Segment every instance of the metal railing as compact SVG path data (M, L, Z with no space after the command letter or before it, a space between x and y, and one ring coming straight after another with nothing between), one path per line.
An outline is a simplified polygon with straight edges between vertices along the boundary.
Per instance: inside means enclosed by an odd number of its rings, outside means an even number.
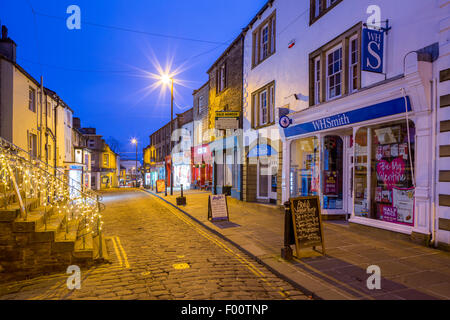
M46 231L49 219L54 215L57 220L57 226L64 234L64 238L66 241L71 230L76 232L76 240L82 239L83 250L86 248L86 236L91 235L99 241L98 246L101 256L102 248L102 230L101 211L105 209L101 195L91 190L86 189L77 181L70 178L66 173L55 167L38 159L28 152L12 143L0 137L0 193L3 193L3 208L7 209L11 195L15 194L20 210L20 219L28 222L30 208L26 202L33 198L38 202L41 210L37 211L42 215L43 224Z

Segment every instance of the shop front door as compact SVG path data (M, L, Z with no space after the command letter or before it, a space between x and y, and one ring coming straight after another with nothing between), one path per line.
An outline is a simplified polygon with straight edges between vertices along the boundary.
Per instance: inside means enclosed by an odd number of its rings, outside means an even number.
M346 211L348 214L352 214L353 210L353 188L354 166L354 152L353 145L345 150L346 152L346 157L344 169L346 178L345 179L345 189L347 190L346 195L346 200L347 198L346 205ZM348 141L350 144L350 137L348 137Z
M341 213L344 208L344 196L343 198L344 190L343 186L344 172L344 150L343 139L339 136L335 135L333 136L325 136L323 140L323 150L322 173L322 194L323 208L326 212L331 214L336 213Z

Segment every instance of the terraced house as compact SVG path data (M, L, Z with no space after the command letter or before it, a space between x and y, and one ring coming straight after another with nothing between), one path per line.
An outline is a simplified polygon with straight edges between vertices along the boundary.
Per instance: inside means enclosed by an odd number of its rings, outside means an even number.
M277 0L269 1L245 29L244 56L244 127L250 138L244 140L249 161L246 166L248 190L256 190L256 200L263 199L275 200L280 204L292 197L316 195L320 197L323 217L327 219L348 219L351 227L374 230L401 235L419 243L447 248L450 241L449 222L449 125L448 101L449 31L449 1L380 1L314 0L308 1ZM258 143L251 145L251 141L255 131ZM279 127L279 135L272 132L274 127ZM254 200L252 193L247 192L249 199ZM271 164L279 166L270 170Z

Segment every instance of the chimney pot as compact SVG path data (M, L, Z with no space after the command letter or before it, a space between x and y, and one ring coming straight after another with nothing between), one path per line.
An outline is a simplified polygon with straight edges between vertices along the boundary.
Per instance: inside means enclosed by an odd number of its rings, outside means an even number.
M5 40L8 38L8 29L4 24L2 27L2 39Z

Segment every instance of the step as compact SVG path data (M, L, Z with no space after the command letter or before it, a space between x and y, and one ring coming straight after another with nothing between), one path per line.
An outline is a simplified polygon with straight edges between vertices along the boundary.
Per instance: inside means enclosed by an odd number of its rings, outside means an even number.
M102 234L101 239L101 253L100 250L100 245L99 236L97 236L93 238L94 254L94 260L99 261L105 262L109 262L110 261L109 256L106 245L105 237Z
M75 246L74 250L73 255L76 259L81 259L85 260L86 259L93 260L94 258L94 247L92 233L87 233L84 237L80 237L79 239L75 241Z
M44 211L46 210L44 206L41 206L27 213L27 220L23 220L22 218L18 218L14 221L13 228L14 232L33 232L41 229L41 227L45 226L45 216L47 216L47 222L52 215L53 211L53 207L47 207L47 213Z
M75 244L77 235L78 225L77 221L70 221L68 226L68 230L67 234L65 228L61 229L57 232L55 237L55 241L52 247L52 252L56 253L69 252L73 252L75 248Z
M12 203L17 201L16 199L16 195L14 191L10 191L6 192L6 194L2 192L0 194L0 207L4 208L5 200L6 198L6 204L8 205Z

